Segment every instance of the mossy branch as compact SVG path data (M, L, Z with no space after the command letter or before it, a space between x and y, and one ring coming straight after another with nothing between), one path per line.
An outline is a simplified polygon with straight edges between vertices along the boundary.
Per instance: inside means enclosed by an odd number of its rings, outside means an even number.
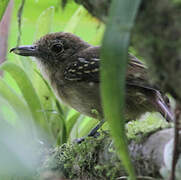
M103 180L112 179L118 179L127 175L120 160L118 158L115 151L111 138L107 134L103 132L101 136L97 139L91 138L86 139L86 141L81 144L65 144L58 148L52 150L45 160L43 165L40 170L41 177L47 178L49 174L63 178L81 180L95 180L99 179ZM166 165L170 163L165 160L165 153L168 153L168 147L169 143L173 140L173 129L164 129L156 132L146 137L142 138L138 142L134 140L129 140L129 150L131 155L132 161L136 171L138 177L142 177L142 180L146 179L145 177L149 177L155 179L161 179L162 177L160 171L164 177L164 178L168 177L169 169ZM179 172L179 169L176 170Z

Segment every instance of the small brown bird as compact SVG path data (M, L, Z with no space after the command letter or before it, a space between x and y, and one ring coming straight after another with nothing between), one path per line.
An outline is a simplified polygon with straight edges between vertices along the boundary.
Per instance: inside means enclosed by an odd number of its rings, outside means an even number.
M44 36L33 45L27 46L22 46L11 49L10 51L22 56L34 56L36 59L41 72L45 78L49 81L57 96L59 98L71 107L84 114L95 118L104 119L103 114L100 95L100 80L99 76L100 56L100 46L93 46L85 42L78 37L70 33L59 32L59 33L48 34ZM147 112L160 112L167 121L172 121L173 116L168 107L167 97L161 93L159 89L154 87L149 83L147 69L137 58L129 54L129 61L126 80L126 100L125 117L127 121L138 119L143 114ZM96 114L94 110L98 112Z

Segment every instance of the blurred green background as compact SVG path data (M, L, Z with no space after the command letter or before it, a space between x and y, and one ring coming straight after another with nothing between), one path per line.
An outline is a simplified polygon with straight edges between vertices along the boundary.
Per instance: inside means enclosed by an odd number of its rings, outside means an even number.
M36 40L37 30L38 30L42 31L43 27L46 28L50 28L50 32L55 32L64 31L64 29L67 25L67 24L71 19L73 15L79 7L78 5L73 2L69 1L65 9L61 9L61 4L59 0L46 1L40 0L30 0L26 1L23 13L22 26L22 43L25 44L30 44ZM99 39L95 38L95 34L96 34L103 29L99 27L102 25L95 19L90 16L86 10L79 12L79 14L75 20L77 21L75 25L76 27L72 28L72 31L79 36L80 36L85 40L93 44L100 44L100 37ZM9 43L11 45L16 45L18 31L17 16L17 12L21 2L21 0L15 0L14 3L13 15L12 19L10 36ZM45 24L40 24L42 25L40 29L36 29L41 25L37 22L41 15L42 17L43 15L43 11L44 11L48 8L54 8L54 15L51 14L51 13L47 16L52 16L50 24L48 23L46 18ZM43 30L47 32L47 29ZM71 22L72 24L76 22ZM10 57L12 57L11 54Z

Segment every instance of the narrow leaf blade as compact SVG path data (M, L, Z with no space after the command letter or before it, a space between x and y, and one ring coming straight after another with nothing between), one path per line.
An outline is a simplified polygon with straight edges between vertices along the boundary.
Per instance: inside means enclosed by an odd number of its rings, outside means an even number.
M54 7L51 7L42 12L38 19L36 24L36 28L35 39L38 39L44 35L50 33L53 25L54 9Z
M46 122L45 124L46 118L45 114L46 113L42 112L42 107L38 96L30 80L27 75L21 67L15 64L11 63L6 63L2 65L1 68L11 74L12 78L13 77L21 91L25 99L33 117L35 121L39 126L40 127L47 132L49 132L49 128L47 124Z
M130 37L130 32L133 25L134 21L140 2L140 0L121 0L114 0L111 5L109 18L103 40L102 54L101 71L101 91L104 111L105 117L109 124L112 136L113 137L118 154L125 168L130 176L131 180L136 180L134 169L130 159L128 149L125 131L124 109L125 107L125 82L126 76L127 60L128 48Z

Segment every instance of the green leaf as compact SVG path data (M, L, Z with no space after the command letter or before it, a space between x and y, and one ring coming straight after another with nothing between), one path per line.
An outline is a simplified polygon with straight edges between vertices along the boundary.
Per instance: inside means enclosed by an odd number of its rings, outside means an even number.
M52 133L57 140L58 144L61 144L66 142L67 138L66 129L65 118L65 114L61 104L60 104L48 82L47 82L39 71L35 70L37 77L36 75L35 82L39 81L38 82L37 91L43 107L45 110L49 123L50 128L52 132ZM46 111L49 110L49 113ZM55 113L52 112L54 111ZM37 83L36 84L37 86Z
M96 125L100 122L95 119L88 117L83 117L85 118L81 121L84 121L78 126L80 126L79 131L79 137L87 136L88 133L89 135L89 131L90 133L92 129L96 127Z
M35 90L30 80L27 75L21 67L15 64L11 63L6 63L2 65L1 68L11 74L11 75L16 82L22 93L30 110L30 111L35 122L37 124L46 132L50 133L48 125L46 121L47 121L47 119L44 112L42 110L42 106Z
M54 8L53 6L49 8L42 12L42 13L39 17L36 24L36 28L35 39L38 39L44 35L50 33L52 28L53 22L54 12Z
M67 135L67 137L69 137L72 129L75 124L77 120L80 116L80 115L81 114L76 112L75 114L70 117L66 123Z
M81 5L72 16L71 18L66 25L65 29L64 27L64 32L67 32L74 33L78 24L78 22L79 24L83 16L84 17L86 14L87 12Z
M0 0L0 22L3 16L7 6L9 2L9 0Z
M103 45L101 51L102 55L101 70L101 92L102 98L105 117L108 122L112 136L113 137L118 154L125 168L130 176L131 180L136 180L135 173L128 151L127 141L125 133L125 122L124 118L125 98L125 82L127 63L128 45L129 47L130 34L140 2L140 0L113 0L111 4L109 17L106 29L103 40Z
M2 78L0 81L0 97L1 97L8 102L8 103L13 109L15 111L19 118L19 120L20 121L16 122L16 127L19 129L23 130L25 126L26 125L30 126L32 125L30 121L31 117L31 115L28 108L26 104L21 97L16 94L15 91L14 92Z
M48 119L48 121L52 121L54 117L55 116L51 114L53 113L46 113L52 111L56 111L55 101L55 97L54 94L51 89L49 85L40 73L35 69L34 73L32 74L33 78L33 83L39 98L43 108L44 109Z
M68 136L69 141L72 141L76 138L80 137L80 132L79 134L80 130L79 132L80 128L80 126L81 126L85 119L85 116L81 114L80 114L78 118L77 117L76 121L71 128L71 130L69 134L69 138Z
M67 142L67 131L65 122L65 118L64 113L59 101L56 99L55 98L56 105L59 115L60 120L60 124L61 130L59 134L60 140L59 142L62 144Z

